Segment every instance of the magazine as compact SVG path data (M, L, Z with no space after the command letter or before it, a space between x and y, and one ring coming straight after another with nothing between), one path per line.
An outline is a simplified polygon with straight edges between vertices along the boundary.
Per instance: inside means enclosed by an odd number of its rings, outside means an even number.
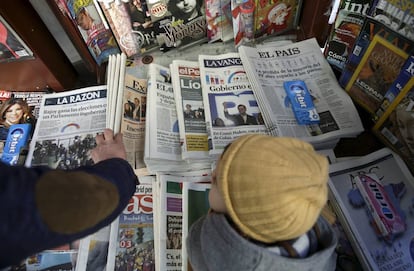
M375 0L355 0L351 1L347 0L340 0L339 9L325 46L324 53L329 64L335 69L342 71L346 62L347 58L353 47L355 41L358 36L364 21L365 16L368 15Z
M26 167L42 165L53 168L66 169L76 168L83 165L93 164L89 151L95 147L95 136L103 131L106 126L106 118L107 90L106 86L93 86L59 93L47 94L43 95L40 107L39 116L30 145L29 152L26 161Z
M302 0L267 1L255 0L254 19L254 38L257 39L267 36L274 35L279 35L289 30L295 29L298 25L302 7ZM244 15L241 9L242 15L242 22L246 28L246 23Z
M104 271L106 267L108 253L109 243L109 239L111 226L109 225L86 237L80 240L77 259L76 264L76 271Z
M413 201L414 197L414 180L408 169L398 155L386 147L365 156L330 165L329 195L330 201L359 259L365 270L383 270L392 271L413 269L414 265L412 254L414 231Z
M195 61L173 60L172 64L170 65L173 88L176 105L180 138L182 159L187 160L198 160L209 159L208 140L206 125L200 74L199 64Z
M361 60L345 88L350 96L360 105L375 118L375 112L385 97L386 92L397 77L401 70L403 65L408 58L408 54L383 38L375 34Z
M104 22L99 13L100 12L95 5L93 0L78 1L74 0L66 0L66 7L61 12L69 11L69 15L73 23L78 29L91 54L99 66L102 63L107 62L109 55L116 54L120 52L119 48L110 29L106 28ZM65 3L55 0L57 5L61 6Z
M250 81L266 126L270 134L274 136L283 136L299 138L312 144L317 149L326 149L333 148L341 137L354 137L364 130L358 113L352 101L346 92L340 87L332 70L322 53L316 38L277 47L264 45L257 48L241 46L239 50L243 65ZM301 79L307 88L311 99L320 119L319 123L304 125L299 125L294 114L283 83Z
M250 84L238 53L234 52L217 55L199 55L200 76L203 93L203 101L205 112L205 118L207 130L210 156L213 158L221 154L225 146L241 135L249 133L266 133L266 129L264 125L261 121L261 114Z
M0 46L0 63L6 62L10 62L18 60L33 59L33 53L23 40L21 39L13 29L6 21L1 15L0 18L0 31L2 39Z
M345 65L339 78L339 84L345 88L348 84L352 77L354 73L356 68L361 61L371 41L376 34L382 37L391 43L398 48L408 53L412 52L414 48L414 43L409 39L403 36L397 32L387 26L381 22L369 16L365 16L363 25L351 51L348 57Z
M42 98L46 91L33 92L27 91L20 92L18 91L4 90L0 90L0 114L2 114L0 122L0 158L2 155L3 151L7 137L9 132L10 126L6 124L7 118L8 118L6 113L8 109L12 108L21 108L22 112L20 116L17 114L19 117L18 123L23 124L25 123L30 124L30 131L29 135L28 140L31 140L32 135L39 116L39 110ZM24 165L25 157L21 156ZM24 146L25 152L28 146ZM15 122L17 120L12 120L11 123ZM24 153L20 152L20 155L23 155Z
M149 12L153 23L156 34L156 38L162 52L166 52L175 48L180 48L182 49L191 45L198 44L207 41L207 25L205 11L205 5L204 0L194 0L190 2L185 2L177 0L150 0L147 2Z
M412 77L402 89L399 96L391 103L388 109L381 117L373 127L373 132L389 147L399 154L407 164L413 173L414 171L414 147L413 136L414 118L413 114L414 110L414 78Z
M205 5L207 28L207 36L209 43L220 41L225 42L233 39L233 29L231 11L231 0L205 0Z
M412 54L405 62L398 75L394 82L391 85L384 95L384 97L380 105L377 109L375 113L375 120L377 120L385 113L389 106L398 96L401 90L414 75L414 57Z
M137 185L136 192L124 210L120 215L111 225L108 259L106 267L106 270L116 271L127 270L142 270L155 271L154 239L153 200L152 187L151 183Z
M99 5L108 21L109 28L113 31L121 50L129 57L133 56L153 50L159 47L156 37L155 29L148 10L146 1L135 1L137 0L119 1L93 0L99 3Z
M206 18L204 14L204 6L198 10L197 16L191 19L181 19L179 14L176 18L174 15L172 15L162 20L157 22L155 27L158 27L157 40L158 43L162 52L166 52L172 49L177 48L184 49L189 46L200 44L207 41L207 27ZM170 2L172 3L175 1L171 0ZM199 0L196 2L204 2Z
M374 18L382 22L406 37L414 41L414 30L413 26L414 6L406 3L402 1L378 0L372 15Z
M209 202L208 196L211 186L211 182L183 182L182 189L182 202L183 208L182 231L182 271L188 271L192 269L188 261L186 241L190 227L195 221L204 215L208 213L210 207Z

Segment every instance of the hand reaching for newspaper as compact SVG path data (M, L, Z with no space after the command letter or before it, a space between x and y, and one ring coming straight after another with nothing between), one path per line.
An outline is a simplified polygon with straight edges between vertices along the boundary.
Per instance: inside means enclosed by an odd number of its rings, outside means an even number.
M94 162L97 163L104 160L112 158L119 158L126 159L126 152L121 132L115 135L114 134L113 130L109 129L105 129L103 133L96 136L96 142L97 146L91 151L91 156Z

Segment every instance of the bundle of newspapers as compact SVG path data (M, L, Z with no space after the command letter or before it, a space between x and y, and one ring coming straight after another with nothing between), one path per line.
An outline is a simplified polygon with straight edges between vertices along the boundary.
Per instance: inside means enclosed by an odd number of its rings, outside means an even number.
M295 137L311 143L318 149L333 148L341 137L354 137L364 130L358 113L350 97L339 85L333 72L323 55L316 39L312 38L304 41L277 46L271 43L255 47L240 46L239 54L255 95L261 113L269 134L276 136L282 136ZM304 103L312 103L314 110L309 110L309 119L317 119L304 124L299 124L295 111L295 104L302 108L308 108L309 104ZM296 82L293 89L294 93L289 93L293 88L287 89L287 83L301 81L299 86ZM307 96L311 99L306 100Z

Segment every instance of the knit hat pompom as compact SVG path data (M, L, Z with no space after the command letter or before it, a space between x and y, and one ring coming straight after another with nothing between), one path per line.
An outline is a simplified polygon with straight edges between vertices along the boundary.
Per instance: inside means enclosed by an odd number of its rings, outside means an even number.
M220 161L220 165L217 169L218 186L223 198L229 215L240 231L249 237L262 242L269 243L296 238L308 231L314 224L327 200L328 162L326 158L315 152L312 145L303 141L293 138L275 137L256 134L248 134L240 137L233 142L223 154Z

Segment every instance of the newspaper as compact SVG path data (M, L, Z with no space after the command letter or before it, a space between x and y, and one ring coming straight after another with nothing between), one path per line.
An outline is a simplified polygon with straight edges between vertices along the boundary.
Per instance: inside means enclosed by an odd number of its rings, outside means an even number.
M38 118L34 133L31 141L28 155L26 161L26 166L32 166L45 165L52 168L67 169L76 168L83 165L92 164L93 162L90 156L90 150L95 147L95 135L103 131L106 125L107 90L106 86L94 86L58 93L43 95Z
M182 225L183 217L182 194L182 184L188 182L200 182L210 180L211 170L201 170L199 171L186 172L179 175L157 174L157 179L154 185L154 196L156 203L154 203L154 225L156 234L154 238L156 254L156 270L171 271L182 271L182 236L183 230Z
M153 206L159 208L153 211L159 213L154 218L154 225L159 228L155 237L155 250L159 253L155 255L158 256L155 260L156 264L156 270L173 271L181 271L182 261L181 263L182 233L182 203L180 183L178 177L167 175L157 174L156 188L153 188L159 190L157 199L159 202Z
M105 270L107 261L108 250L109 244L109 239L111 226L109 225L80 240L77 259L76 264L76 271L101 271Z
M184 182L182 186L182 203L183 207L182 232L182 256L181 254L182 262L182 271L192 270L189 261L187 251L186 241L190 227L196 220L208 213L210 207L208 197L211 186L211 182L203 182L204 180L208 181L211 180L211 176L206 176L209 178L200 178L199 182Z
M194 61L174 60L170 66L174 94L176 105L182 155L183 160L202 159L209 159L208 142L205 120L204 108L200 76L200 71L198 62Z
M209 144L210 155L214 157L222 153L225 146L241 135L249 133L266 133L266 129L263 122L261 122L260 111L240 58L238 53L234 52L218 55L199 55L200 75L203 92L203 101L205 109L205 118L207 129ZM245 122L241 117L239 111L239 107L243 107L247 113Z
M359 259L365 270L385 270L389 271L404 270L414 270L414 261L412 257L412 250L414 234L414 179L400 157L388 148L384 148L367 155L339 162L330 165L330 178L329 182L330 194L330 201Z
M187 171L209 167L211 163L199 162L195 162L189 163L182 159L180 141L180 137L178 125L178 120L175 101L171 81L170 69L157 64L151 63L149 69L148 78L148 86L147 101L148 103L146 116L148 116L146 123L145 150L144 159L149 173L162 172Z
M136 191L129 203L117 219L111 225L108 258L106 269L114 271L121 270L155 270L154 237L153 214L153 204L152 183L137 185Z
M123 94L123 112L121 120L121 130L123 137L123 141L125 145L127 153L127 159L128 161L134 169L141 169L146 167L144 161L145 128L147 95L147 79L139 79L127 73L125 76Z
M358 113L350 97L339 85L333 72L322 53L316 38L277 47L263 45L258 48L243 46L239 47L240 56L254 92L265 123L271 135L278 136L285 136L299 138L313 144L316 149L332 148L341 137L353 137L360 133L364 130ZM283 85L285 81L302 80L306 85L310 93L314 105L320 118L320 124L304 125L298 125L292 109L286 98L287 96Z

